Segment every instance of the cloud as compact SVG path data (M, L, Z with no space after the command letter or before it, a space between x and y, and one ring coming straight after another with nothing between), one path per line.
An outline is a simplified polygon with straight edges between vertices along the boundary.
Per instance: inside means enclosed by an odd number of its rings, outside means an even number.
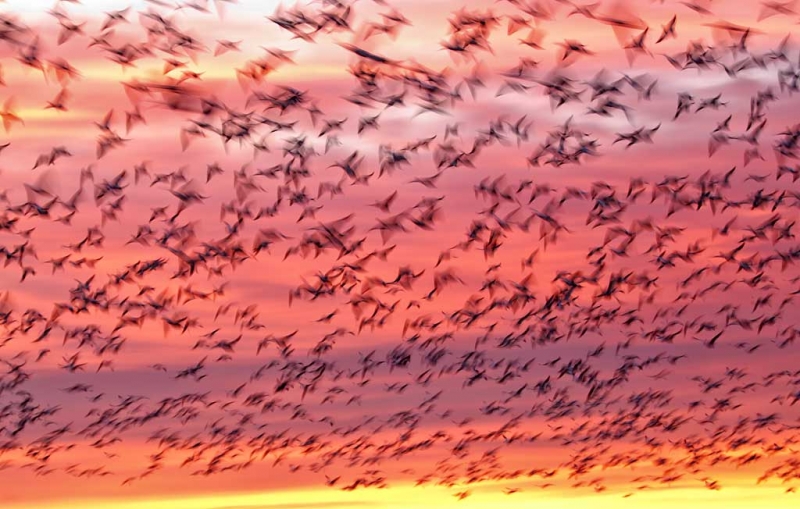
M352 501L350 502L323 502L301 503L258 504L254 505L219 506L208 509L323 509L349 507L377 507L381 504L376 504L368 502L358 501Z

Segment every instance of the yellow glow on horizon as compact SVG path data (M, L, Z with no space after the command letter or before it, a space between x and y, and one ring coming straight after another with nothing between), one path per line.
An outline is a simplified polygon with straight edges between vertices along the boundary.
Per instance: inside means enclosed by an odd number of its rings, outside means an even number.
M488 507L499 507L511 509L526 509L534 506L538 509L564 509L578 507L592 507L597 509L639 507L645 505L650 509L671 509L679 505L686 509L701 508L751 509L756 507L783 508L795 507L797 501L793 493L785 493L785 488L778 486L725 486L719 491L708 490L700 486L663 489L650 489L596 493L587 488L577 493L575 489L553 487L547 490L534 487L509 495L502 493L499 487L486 484L448 488L436 486L417 488L411 485L398 485L386 489L364 488L349 492L331 488L298 489L266 492L234 493L227 494L147 498L132 500L79 499L34 503L3 505L4 509L17 509L46 506L50 509L98 509L112 506L118 509L212 509L235 508L269 509L336 508L346 509L373 508L377 509L436 508L478 509ZM471 494L461 501L456 494L467 489Z

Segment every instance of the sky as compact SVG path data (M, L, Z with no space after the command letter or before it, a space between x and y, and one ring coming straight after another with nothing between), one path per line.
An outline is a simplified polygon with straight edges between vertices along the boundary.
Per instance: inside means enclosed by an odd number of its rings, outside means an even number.
M371 0L290 3L249 0L41 2L2 1L0 181L0 495L3 508L141 507L224 508L576 507L795 507L800 474L800 369L797 365L797 213L799 52L791 34L799 20L794 3L720 0L630 2Z

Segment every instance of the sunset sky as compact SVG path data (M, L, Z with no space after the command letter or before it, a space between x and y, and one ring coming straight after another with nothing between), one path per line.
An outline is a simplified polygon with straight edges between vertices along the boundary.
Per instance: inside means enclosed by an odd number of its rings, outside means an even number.
M0 509L125 507L221 509L476 507L796 507L800 478L800 317L800 250L792 234L798 215L800 73L795 2L632 0L580 4L565 0L341 0L289 3L270 0L8 1L0 2L0 112L6 128L0 138L0 458ZM561 87L578 95L561 106L554 98ZM675 36L655 42L675 15ZM674 113L686 93L693 99L687 112ZM406 164L387 165L390 154L403 154ZM647 28L642 51L630 49ZM593 114L605 98L608 115Z

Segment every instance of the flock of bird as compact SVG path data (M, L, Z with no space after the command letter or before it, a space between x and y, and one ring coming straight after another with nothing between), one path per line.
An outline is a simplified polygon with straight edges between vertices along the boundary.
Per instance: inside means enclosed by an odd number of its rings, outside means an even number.
M279 33L286 45L246 49L269 41L198 37L187 19L202 19L216 36L238 9L236 0L158 0L93 17L75 0L60 0L35 27L10 11L0 15L3 85L12 89L14 80L45 80L52 99L35 104L27 93L5 94L1 115L6 132L0 214L0 469L42 475L72 475L79 483L107 476L126 486L147 483L149 475L210 475L257 467L300 473L336 489L384 488L398 482L447 485L460 500L489 480L510 495L556 486L631 496L643 490L685 486L723 490L726 467L793 493L800 477L800 366L796 364L800 247L795 238L800 195L800 124L796 124L800 58L789 36L770 31L770 23L799 20L793 1L765 1L749 6L750 26L720 19L735 1L654 1L646 19L621 2L578 3L571 0L510 0L454 10L412 57L402 57L404 34L416 27L410 3L326 0L285 7L247 23ZM127 73L121 82L104 83L117 102L88 121L82 116L96 109L82 93L97 77L81 68L86 61ZM328 86L325 77L290 83L317 47L344 64L348 76ZM82 126L58 129L58 144L36 154L22 141L39 114ZM166 139L173 154L161 161L156 146ZM88 55L71 63L70 51Z

